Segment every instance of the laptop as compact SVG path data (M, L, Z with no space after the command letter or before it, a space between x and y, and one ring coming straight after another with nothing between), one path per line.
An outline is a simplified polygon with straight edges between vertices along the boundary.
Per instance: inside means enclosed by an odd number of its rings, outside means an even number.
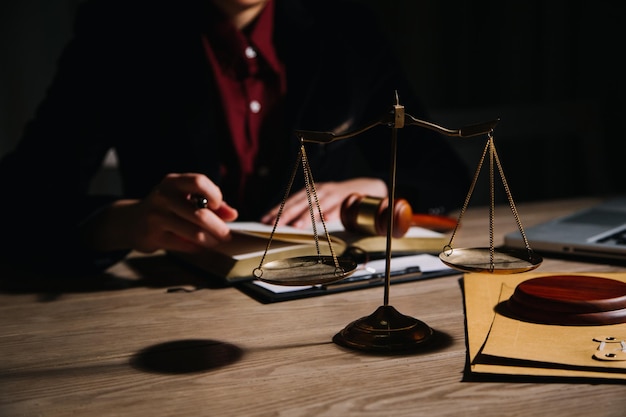
M530 247L537 253L549 253L590 258L626 260L626 196L607 200L589 208L534 226L524 229ZM516 231L506 235L504 240L505 246L512 248L526 248L520 232Z

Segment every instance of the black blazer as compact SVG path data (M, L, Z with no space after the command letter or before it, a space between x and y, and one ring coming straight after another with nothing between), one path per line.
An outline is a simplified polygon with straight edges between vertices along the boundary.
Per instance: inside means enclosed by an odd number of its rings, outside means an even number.
M80 222L115 197L86 195L91 180L101 165L105 152L114 147L117 153L124 197L142 198L169 172L202 172L220 185L219 165L229 144L212 72L202 48L201 37L207 23L207 0L87 0L79 7L74 36L60 58L57 73L34 119L29 123L17 148L0 162L0 190L5 197L0 209L3 251L36 252L32 242L41 242L41 249L58 259L56 251L81 253L71 233ZM243 207L237 207L243 219L255 219L281 199L300 144L293 134L295 130L351 130L380 117L390 110L396 90L407 112L422 119L427 117L373 19L353 2L327 1L276 0L275 43L287 70L287 108L283 142L275 146L284 164L260 158L259 169L266 173L258 181ZM468 188L467 169L439 135L412 126L399 131L397 196L409 199L415 211L444 212L461 204ZM366 175L388 179L390 156L390 129L382 125L358 137L325 145L307 146L315 181L337 180ZM230 189L223 190L228 202ZM90 263L94 258L83 254ZM295 187L303 187L297 179Z

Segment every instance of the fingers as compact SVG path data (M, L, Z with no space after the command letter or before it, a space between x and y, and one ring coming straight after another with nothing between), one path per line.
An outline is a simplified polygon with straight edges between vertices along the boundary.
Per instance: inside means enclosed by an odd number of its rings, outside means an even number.
M230 221L237 217L237 211L226 203L223 199L221 191L217 185L204 175L192 173L184 174L169 174L164 178L155 191L160 202L181 217L185 218L189 221L195 222L202 227L207 219L195 212L199 208L206 208L219 215L217 216L225 221ZM198 202L202 202L202 206L198 207Z
M304 227L304 224L311 225L309 205L305 191L301 190L288 198L285 203L280 214L280 221L279 225L288 225L296 227ZM274 224L279 214L280 206L276 206L265 215L262 217L261 222L267 224Z
M386 184L382 180L375 178L357 178L340 182L330 182L318 183L316 187L316 193L325 221L333 221L340 218L341 209L341 205L344 199L350 194L355 192L375 196L385 196L387 192ZM311 225L311 218L309 201L305 190L300 190L287 199L280 217L280 224L298 227L307 227ZM274 224L278 215L279 207L275 207L266 214L261 220L264 224ZM312 200L315 217L315 221L319 221L319 214L314 200Z
M181 219L184 219L189 226L195 226L195 230L198 230L198 238L192 240L202 243L201 232L207 232L220 240L226 239L230 234L230 230L225 222L236 219L237 215L236 210L232 208L225 203L222 204L216 210L197 208L190 204L181 213L177 213ZM187 235L190 233L184 233Z
M236 209L228 205L228 204L224 202L214 211L218 216L218 217L224 221L228 222L236 220L238 216L238 213Z
M200 174L191 173L179 174L177 173L167 174L155 190L167 205L182 212L187 208L187 202L195 196L201 196L206 199L205 204L208 209L215 210L223 204L223 199L221 191L218 186L205 176Z
M179 246L187 251L190 249L196 250L200 247L211 247L216 245L225 240L229 240L230 230L226 226L224 230L217 228L208 229L200 227L195 224L173 214L169 214L159 219L161 223L159 228L161 231L164 248L172 250L174 247ZM206 220L207 224L224 223L216 215L209 210L201 210L208 219Z
M310 205L305 191L301 190L288 198L285 202L280 218L280 225L288 225L293 227L302 228L310 227L312 222ZM341 203L343 200L343 193L338 193L337 183L321 183L317 185L316 193L325 221L333 221L339 218ZM275 207L260 220L264 223L269 224L275 223L278 213L279 207ZM313 206L314 221L319 222L321 220L317 205L312 196L311 203Z
M143 228L146 236L145 247L158 246L163 249L170 250L183 250L187 252L196 250L200 247L210 247L230 238L230 230L226 222L235 220L238 215L236 210L223 201L221 190L210 179L200 174L188 173L186 174L168 174L148 197L143 201L145 222L149 225Z

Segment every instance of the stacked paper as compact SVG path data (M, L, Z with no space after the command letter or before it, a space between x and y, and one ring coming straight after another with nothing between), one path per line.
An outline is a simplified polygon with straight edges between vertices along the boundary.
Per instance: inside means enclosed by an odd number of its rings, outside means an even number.
M470 368L471 372L476 373L519 375L626 379L626 324L573 326L550 325L530 323L513 318L498 311L514 292L516 285L528 279L549 275L563 275L556 273L544 274L533 272L513 275L496 275L484 273L476 273L466 274L463 280L466 312ZM581 273L577 275L590 275L619 280L626 283L626 273Z

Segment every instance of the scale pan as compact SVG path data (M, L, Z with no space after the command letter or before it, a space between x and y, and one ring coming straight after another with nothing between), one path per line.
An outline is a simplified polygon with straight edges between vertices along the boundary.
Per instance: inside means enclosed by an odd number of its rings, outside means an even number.
M543 261L542 257L531 251L515 249L493 249L493 258L490 248L454 248L440 253L439 257L443 263L455 269L467 272L488 272L496 274L510 274L526 272L533 270L539 266Z
M273 284L287 286L295 286L324 284L338 281L347 277L356 270L357 264L352 258L339 257L337 259L339 267L336 267L333 256L314 256L295 257L272 261L265 264L260 268L255 269L254 276L261 281Z

